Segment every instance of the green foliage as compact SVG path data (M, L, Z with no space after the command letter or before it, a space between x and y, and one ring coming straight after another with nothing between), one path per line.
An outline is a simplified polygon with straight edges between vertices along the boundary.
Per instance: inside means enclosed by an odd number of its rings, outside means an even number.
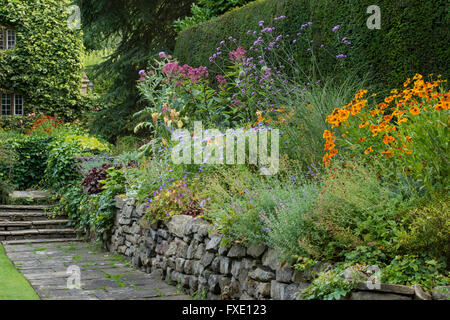
M17 132L24 133L28 132L31 128L33 124L37 119L37 117L35 116L1 116L0 119L0 129L2 129L6 131L7 132L15 131Z
M77 143L72 143L59 140L55 140L49 147L51 148L49 153L48 162L45 171L45 177L47 185L54 190L58 190L67 185L72 184L79 180L80 176L75 161L76 156L80 155L82 150Z
M0 171L4 174L10 174L10 179L19 190L24 190L31 187L36 186L42 182L47 165L49 144L54 140L51 136L27 136L23 135L15 138L9 139L3 142L5 147L16 154L16 160L13 165L9 164L5 165L0 164Z
M270 212L264 209L262 215L264 216L269 242L273 247L277 248L287 256L292 256L296 255L303 256L307 256L308 252L302 246L302 239L311 233L311 223L309 220L309 216L314 208L315 201L316 201L318 192L317 187L313 184L305 184L300 186L284 186L283 189L279 188L275 188L267 191L268 195L272 195L276 200L277 207ZM284 200L282 194L285 193Z
M350 282L344 278L343 271L338 268L327 271L319 273L316 279L313 280L306 290L306 291L301 294L301 297L306 300L339 300L346 297L351 291L354 286L354 283Z
M450 220L449 199L448 195L442 195L417 206L409 211L405 218L406 226L399 234L399 246L401 251L419 254L426 252L431 256L435 258L444 257L449 265L450 263Z
M194 195L198 188L195 180L190 182L189 187L182 179L170 184L168 189L160 193L153 198L151 202L148 202L148 207L143 218L145 222L152 223L167 220L174 215L189 215L194 216L201 215L202 211L198 197Z
M135 136L123 136L118 138L113 149L113 154L116 155L120 155L123 153L137 151L138 147L139 147L140 139Z
M192 4L191 11L191 15L186 17L182 19L179 19L174 22L174 28L177 33L186 29L187 28L209 20L214 17L221 15L229 11L234 8L241 6L254 0L198 0L196 4Z
M427 259L423 257L414 255L407 255L403 256L397 256L389 265L382 269L381 274L381 281L384 283L411 285L417 284L428 290L441 285L448 285L450 281L447 265L443 259Z
M80 89L82 65L81 61L83 49L81 33L79 30L71 30L66 26L69 15L67 8L71 1L50 0L22 1L16 1L0 0L0 25L15 27L17 34L17 44L14 50L0 50L0 87L23 94L26 113L38 111L48 115L56 115L64 119L75 119L81 114L83 106L80 102Z
M363 245L374 246L384 248L384 252L389 252L395 233L399 228L399 219L402 206L406 206L408 202L400 196L394 193L378 179L377 174L368 168L357 166L343 169L336 165L323 177L322 184L323 190L319 194L314 211L310 218L313 227L310 232L305 232L298 244L316 258L325 257L330 260L337 259L346 253L350 252Z
M101 239L104 233L108 234L114 223L116 213L115 202L115 196L125 192L125 180L122 168L118 170L111 168L107 170L107 176L106 180L102 181L104 192L97 194L89 195L83 191L80 180L76 181L71 185L68 185L60 191L60 199L54 209L55 212L65 212L75 223L75 227L78 231L89 235L93 233L97 238Z
M4 178L0 178L0 204L4 204L6 203L10 193L10 192L14 191L11 189L13 189L11 183L7 180L2 179Z
M3 204L7 202L9 195L13 190L13 186L10 180L11 171L14 166L16 159L16 154L7 149L0 143L0 168L2 167L6 168L10 168L9 172L6 170L0 170L0 204Z
M89 212L89 223L98 238L101 239L104 234L108 234L112 227L116 216L115 199L115 195L125 192L124 185L125 180L123 174L122 169L117 170L113 168L107 169L108 177L103 183L104 192L90 196L81 211Z
M253 192L253 188L258 188L263 189L264 183L244 166L236 166L236 167L224 169L219 168L213 173L206 177L204 183L205 186L200 193L200 198L207 199L205 211L205 216L208 220L212 221L219 231L227 237L229 241L242 241L250 243L265 243L264 233L262 229L263 225L260 218L257 206L258 202Z
M54 206L54 210L55 214L63 212L67 214L69 218L73 221L74 227L76 227L76 230L80 232L85 234L89 234L90 230L90 222L89 218L90 212L87 210L82 210L82 208L85 208L88 200L88 195L84 193L83 189L79 183L75 183L75 184L68 186L62 190L59 191L59 199L58 203Z
M416 2L412 6L409 1L400 1L380 0L375 2L368 0L355 2L350 0L329 1L325 0L259 0L227 13L215 19L189 28L180 33L176 44L175 55L181 62L194 66L206 65L214 76L219 70L210 68L209 58L215 51L220 41L230 36L237 38L239 44L248 49L255 39L251 35L247 35L247 30L253 30L260 20L266 21L265 26L272 26L273 18L283 15L288 17L277 29L277 33L294 35L298 33L302 24L313 22L314 51L323 43L327 43L336 36L330 29L339 24L343 32L349 35L352 46L348 54L352 62L352 67L363 65L367 67L377 84L394 87L400 84L405 78L418 72L423 74L442 73L447 78L450 55L448 46L449 38L448 26L445 22L449 19L446 0ZM381 8L382 21L380 30L369 30L365 24L369 16L366 12L368 7L375 4ZM325 67L328 76L335 66L326 59L317 62ZM304 52L307 47L303 46L299 51ZM345 74L349 70L343 70Z

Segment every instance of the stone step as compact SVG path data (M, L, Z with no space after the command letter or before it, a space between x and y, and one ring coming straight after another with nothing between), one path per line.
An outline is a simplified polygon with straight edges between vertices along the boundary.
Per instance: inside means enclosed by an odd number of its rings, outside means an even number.
M59 238L64 238L68 237L73 238L77 235L73 229L66 228L68 229L33 229L10 231L0 231L0 241L17 240L22 240L39 239L48 238L52 239Z
M45 238L41 239L17 240L13 240L3 241L2 244L5 245L14 245L33 244L48 243L69 242L79 242L83 241L82 239L72 238L58 238L54 239Z
M31 221L48 220L52 219L54 214L51 212L47 212L39 210L35 210L37 211L16 211L18 212L10 211L0 211L0 221ZM67 216L63 215L58 215L57 218L60 219L67 219Z
M52 207L53 206L45 205L0 205L0 212L3 211L10 211L8 212L15 211L22 211L20 212L27 211L33 211L37 210L41 211L51 209Z
M58 220L47 220L25 221L0 221L0 231L12 231L30 229L58 229L65 228L71 220L65 219L60 219Z

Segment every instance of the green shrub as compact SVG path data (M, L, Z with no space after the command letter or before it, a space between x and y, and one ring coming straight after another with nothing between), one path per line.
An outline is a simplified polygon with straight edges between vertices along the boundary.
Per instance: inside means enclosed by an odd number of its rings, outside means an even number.
M0 143L0 166L7 167L11 168L9 172L5 170L4 172L0 171L0 204L4 204L7 200L11 191L13 191L13 186L10 181L10 174L15 162L16 154L8 150Z
M4 130L6 132L10 131L15 132L19 132L23 134L24 134L30 130L33 124L38 117L34 116L1 116L0 119L0 129Z
M107 178L101 182L103 186L103 192L89 196L83 189L80 180L76 180L70 185L66 185L60 192L60 199L54 209L55 213L65 212L74 222L74 226L76 230L86 235L93 235L99 239L108 234L113 225L116 214L115 201L115 195L122 194L125 190L125 179L123 169L118 170L111 168L107 170Z
M6 148L16 154L16 160L13 166L0 164L0 171L4 174L10 174L10 179L18 189L23 190L39 185L42 181L44 177L44 173L47 166L49 144L53 141L53 137L49 136L23 136L25 135L3 141L3 144Z
M245 166L239 165L239 166L224 168L218 168L215 172L208 175L204 180L204 186L200 193L200 197L207 200L205 207L205 217L214 223L219 231L227 237L228 241L243 241L249 243L261 243L265 242L264 233L262 229L264 225L260 219L258 208L258 199L255 197L256 189L263 189L263 182L247 168Z
M322 177L321 189L313 212L308 218L311 227L299 240L299 246L315 258L325 258L329 260L341 260L347 254L364 246L380 249L382 253L390 254L396 233L400 225L399 221L403 206L407 206L408 202L403 200L401 196L394 193L378 179L377 174L368 168L356 166L345 168L335 166ZM371 255L373 250L366 252ZM382 258L382 254L377 257Z
M72 221L71 223L80 233L89 234L90 230L89 210L80 210L85 207L88 200L88 195L84 192L81 183L75 183L59 191L59 200L54 207L52 211L56 214L60 214L65 213Z
M429 290L437 286L446 285L450 283L449 273L445 262L443 258L437 259L427 259L422 256L412 255L406 255L404 256L396 256L386 267L381 270L381 279L382 283L387 283L407 285L412 285L416 284L421 285L424 289Z
M415 254L420 254L426 252L431 256L435 258L444 257L450 266L450 222L449 195L442 195L442 197L436 198L423 204L418 206L407 213L406 222L406 227L399 233L399 246L402 251Z
M117 138L113 152L116 155L121 155L122 153L129 152L137 151L140 141L139 137L133 136L122 136L124 137L119 137Z
M265 222L268 234L269 244L283 252L288 257L297 255L300 256L307 256L308 252L301 246L302 240L307 234L311 234L312 228L309 217L314 208L318 193L318 187L313 184L303 184L305 185L279 188L274 188L267 191L276 201L276 207L270 211L263 209ZM290 192L282 198L283 192Z
M13 189L11 184L9 181L5 180L2 178L0 178L0 204L4 204L6 203L10 193L11 193L12 189Z
M73 184L80 179L80 175L77 169L75 158L79 155L81 155L81 147L76 143L65 142L64 140L56 140L48 147L50 147L47 166L45 168L45 180L49 188L57 191L67 185Z
M204 179L204 187L199 197L208 200L205 211L206 218L212 221L221 233L225 234L230 241L242 241L248 244L265 244L280 249L288 258L292 255L304 253L298 245L299 238L305 231L305 217L312 210L317 191L313 185L299 185L291 175L287 181L281 174L279 178L267 179L259 177L245 166L233 168L219 169Z
M105 234L108 235L114 223L116 215L115 200L115 196L125 192L125 180L122 169L117 169L111 168L107 170L107 180L102 181L104 190L102 193L90 195L83 209L89 213L89 218L91 229L100 240Z
M339 300L343 298L349 294L356 283L350 282L343 277L343 271L338 269L333 269L328 271L319 273L317 278L312 281L312 282L305 291L306 292L301 293L301 297L306 300Z
M361 64L367 67L378 84L389 87L398 86L405 78L418 72L424 74L441 73L447 78L450 55L448 46L449 38L448 26L445 22L449 19L446 0L414 2L414 6L408 1L379 0L375 2L368 0L359 1L343 0L334 1L320 0L258 0L210 21L189 28L180 33L176 44L175 55L181 62L194 66L206 65L212 71L218 72L218 68L210 68L209 57L215 52L220 41L230 36L237 38L239 44L249 49L255 38L247 34L247 30L253 30L260 20L264 20L267 26L272 25L273 18L283 15L288 17L277 30L277 34L298 34L301 25L309 21L313 22L315 46L328 42L336 36L331 30L336 25L340 25L345 34L350 34L349 38L352 43L349 57L355 66ZM368 7L375 4L381 8L381 30L369 30L365 24L370 15L366 13ZM328 65L328 75L334 66L325 60L317 61L322 65ZM304 46L301 51L306 51Z

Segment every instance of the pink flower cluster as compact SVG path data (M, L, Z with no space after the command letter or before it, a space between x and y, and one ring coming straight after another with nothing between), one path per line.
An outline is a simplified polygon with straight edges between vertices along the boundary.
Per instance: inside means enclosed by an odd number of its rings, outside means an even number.
M229 54L230 59L232 62L241 61L245 58L245 55L247 51L241 46L237 46L239 47L234 51L231 51Z
M227 83L226 78L222 75L217 75L216 77L219 87L224 87Z
M178 62L170 62L164 66L163 71L170 78L180 76L190 80L196 84L199 80L208 78L209 74L207 68L203 66L196 68L191 67L188 65L180 66Z

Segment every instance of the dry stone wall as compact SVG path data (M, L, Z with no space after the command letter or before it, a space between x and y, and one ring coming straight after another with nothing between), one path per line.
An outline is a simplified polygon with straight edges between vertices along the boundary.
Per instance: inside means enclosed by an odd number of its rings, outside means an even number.
M120 197L116 197L117 216L112 236L106 245L110 251L123 255L131 261L134 266L168 282L178 284L184 288L192 295L204 293L208 299L240 299L244 300L259 299L292 300L300 299L296 292L306 289L313 275L294 270L288 265L281 263L278 253L273 249L260 245L246 247L236 244L229 247L222 245L222 235L218 234L212 225L197 217L183 216L174 216L169 222L161 222L147 226L142 226L140 221L145 207L141 205L136 207L134 199L126 201ZM433 297L419 287L413 287L394 285L383 285L377 290L370 289L364 283L360 283L347 299L356 300L409 300L416 299L429 300ZM316 271L323 271L331 267L325 263L315 266ZM440 292L435 298L446 298Z

